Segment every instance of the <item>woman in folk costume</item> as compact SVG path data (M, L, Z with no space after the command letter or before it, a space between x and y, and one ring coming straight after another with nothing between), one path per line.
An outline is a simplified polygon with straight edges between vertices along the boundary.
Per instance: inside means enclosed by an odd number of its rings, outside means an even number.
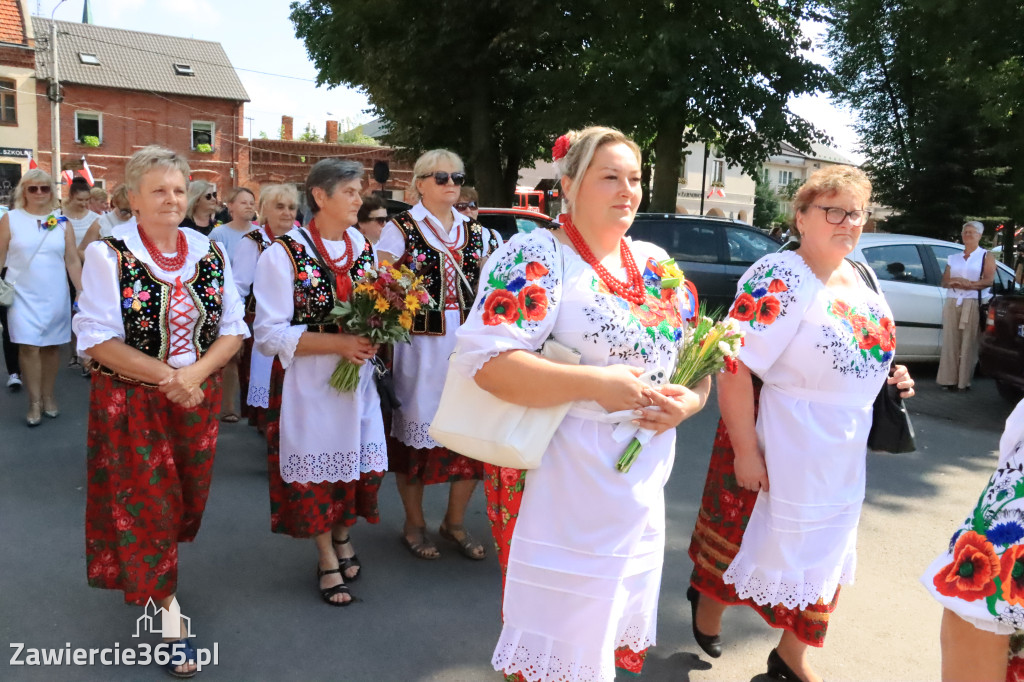
M144 604L150 599L167 609L177 593L178 543L193 540L199 528L209 490L219 424L217 417L221 395L220 369L236 352L247 333L241 301L231 275L230 263L220 248L198 232L178 227L186 207L187 162L173 152L152 145L135 153L127 164L125 181L138 222L116 227L112 236L90 244L86 251L79 312L73 320L80 354L93 360L88 428L86 538L89 585L124 591L126 603ZM168 670L179 677L194 674L196 653L189 639L178 640L186 659L168 663Z
M308 228L295 228L275 240L259 258L253 288L256 301L255 335L257 352L275 357L271 379L267 429L272 531L298 538L313 538L318 556L316 574L322 599L331 606L347 606L353 599L346 583L362 575L348 530L361 517L371 524L379 521L377 494L387 462L383 424L371 364L367 363L378 349L365 338L343 333L329 315L336 303L347 300L364 269L377 266L373 249L354 225L360 204L363 169L358 162L329 158L314 164L306 181L306 198L314 216ZM341 358L362 366L355 391L339 393L327 383Z
M414 182L421 201L408 211L397 215L385 226L376 248L382 261L405 263L425 280L433 302L421 310L415 318L411 344L397 344L394 349L394 383L401 406L394 412L388 453L406 514L402 541L417 558L436 559L440 554L427 535L422 503L425 484L450 483L447 512L438 533L455 544L464 556L477 560L485 558L485 549L464 529L464 515L477 481L482 477L482 464L441 447L427 433L439 403L450 355L455 346L455 334L473 302L482 262L501 242L474 221L455 210L465 178L463 163L457 155L444 149L425 152L414 164Z
M539 467L528 471L519 515L512 536L503 604L504 626L491 663L514 681L605 682L614 679L617 668L639 674L648 648L654 644L665 537L664 486L673 468L676 426L704 407L711 379L702 380L694 391L674 384L653 389L637 377L648 371L674 369L685 326L676 288L665 288L647 264L668 258L659 246L625 239L642 196L638 146L615 129L593 127L561 137L555 149L569 210L559 231L538 230L515 236L488 261L476 305L458 335L458 369L503 400L532 407L574 403L546 450ZM612 435L621 419L656 432L628 473L617 471L616 463L628 444ZM534 354L550 337L582 354L579 367L555 363Z
M767 662L767 674L774 679L813 682L820 679L809 663L808 648L823 646L831 612L836 607L840 585L852 583L856 566L856 535L865 492L867 442L872 420L872 404L885 382L897 385L903 398L912 396L914 383L904 366L892 365L895 349L895 324L886 301L845 258L855 249L867 216L872 184L861 170L847 166L833 166L814 172L794 197L795 228L800 244L798 250L761 257L740 279L738 293L729 315L746 331L737 374L722 373L717 381L722 419L715 442L701 506L689 551L695 565L687 597L691 601L693 634L703 650L714 658L722 654L721 617L727 606L741 603L755 609L772 627L783 631Z
M295 187L289 184L277 184L261 187L258 213L260 228L249 231L239 241L232 256L233 271L239 292L246 304L246 321L251 326L255 318L255 299L251 292L258 259L276 238L284 235L294 228L298 202L298 193ZM265 411L268 406L270 378L273 359L253 349L254 340L246 339L239 367L240 380L248 409L243 408L243 413L249 412L249 424L256 425L262 433L265 429Z

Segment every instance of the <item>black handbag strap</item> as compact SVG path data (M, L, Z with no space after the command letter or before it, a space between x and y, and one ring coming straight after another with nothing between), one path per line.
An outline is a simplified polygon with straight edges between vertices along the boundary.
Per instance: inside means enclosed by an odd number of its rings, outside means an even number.
M305 228L299 227L298 231L316 258L320 266L322 275L330 283L332 290L337 296L337 291L335 274L332 269L328 266L324 258L316 247L310 235L306 232Z
M877 294L881 293L874 279L865 264L851 259L846 259L849 264L857 270L864 282Z
M985 258L987 251L982 249L981 267L979 273L979 282L984 278ZM979 311L982 304L982 291L980 288L977 292L979 307Z

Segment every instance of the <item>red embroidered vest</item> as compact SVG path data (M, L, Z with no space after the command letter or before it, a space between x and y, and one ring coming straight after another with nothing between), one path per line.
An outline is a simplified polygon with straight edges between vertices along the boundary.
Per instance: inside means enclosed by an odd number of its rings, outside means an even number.
M308 246L288 235L278 238L289 254L293 268L293 293L294 311L292 324L301 324L324 325L330 328L320 331L337 331L337 325L324 323L330 312L335 306L336 295L327 278L322 276L320 264ZM358 282L363 276L364 269L373 267L373 247L367 239L362 252L354 262L349 271L354 283Z

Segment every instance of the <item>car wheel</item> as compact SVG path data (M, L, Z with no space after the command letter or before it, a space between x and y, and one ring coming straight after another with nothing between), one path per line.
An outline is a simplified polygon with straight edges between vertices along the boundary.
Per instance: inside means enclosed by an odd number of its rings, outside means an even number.
M1021 389L1013 385L1003 381L996 381L996 385L999 395L1008 402L1015 404L1020 401L1024 393Z

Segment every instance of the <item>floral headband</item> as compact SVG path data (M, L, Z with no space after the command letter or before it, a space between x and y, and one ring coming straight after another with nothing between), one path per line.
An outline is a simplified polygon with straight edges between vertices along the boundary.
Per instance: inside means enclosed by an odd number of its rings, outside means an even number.
M571 146L571 142L567 134L563 134L557 138L552 149L552 158L554 161L558 161L566 156Z

